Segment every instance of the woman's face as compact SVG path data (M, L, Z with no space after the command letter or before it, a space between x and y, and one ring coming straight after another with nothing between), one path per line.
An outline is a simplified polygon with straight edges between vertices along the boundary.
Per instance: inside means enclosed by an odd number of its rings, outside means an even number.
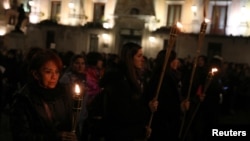
M84 73L85 71L85 60L82 58L78 58L74 61L73 66L73 70L78 73Z
M139 69L143 69L144 61L142 50L143 49L139 49L135 55L133 57L133 61L135 68Z
M40 69L38 73L38 77L36 74L35 76L36 80L37 78L38 80L43 87L51 89L56 87L56 85L57 85L60 73L58 68L54 61L49 61L43 65Z

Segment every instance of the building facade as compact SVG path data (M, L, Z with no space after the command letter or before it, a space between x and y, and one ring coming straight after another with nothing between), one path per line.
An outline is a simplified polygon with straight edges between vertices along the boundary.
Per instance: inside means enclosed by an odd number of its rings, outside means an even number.
M75 52L83 52L96 51L108 53L119 53L121 47L124 43L129 41L136 42L142 45L144 53L147 57L155 57L158 52L162 49L168 47L169 34L170 30L176 22L180 22L182 25L181 31L177 36L174 48L180 58L184 58L188 56L195 56L198 44L198 39L200 32L200 27L205 18L209 20L207 26L204 40L200 52L209 57L216 55L222 56L225 60L233 62L250 63L250 57L247 52L250 52L250 28L249 30L250 17L246 15L250 9L250 0L1 0L2 5L0 19L0 35L5 36L7 46L11 48L19 48L26 49L32 46L55 48L60 51L66 51L71 50ZM23 2L28 21L23 22L21 29L24 33L23 35L14 34L10 34L15 27L18 14L15 9Z

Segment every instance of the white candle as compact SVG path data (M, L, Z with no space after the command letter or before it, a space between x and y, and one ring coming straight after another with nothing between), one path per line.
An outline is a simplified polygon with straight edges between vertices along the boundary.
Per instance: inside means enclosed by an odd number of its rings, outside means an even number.
M182 29L183 27L183 25L179 22L177 22L177 28Z
M204 22L205 20L205 23L209 23L211 21L209 19L205 18Z
M219 70L216 68L212 68L211 73L213 76L214 74L215 73Z
M80 87L77 83L75 86L75 93L77 97L80 96Z

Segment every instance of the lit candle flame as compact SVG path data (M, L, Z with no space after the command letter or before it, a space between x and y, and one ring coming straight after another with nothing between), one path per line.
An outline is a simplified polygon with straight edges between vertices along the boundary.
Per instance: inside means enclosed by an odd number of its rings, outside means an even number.
M177 28L181 29L183 26L180 22L177 22Z
M210 20L206 18L205 17L205 21L204 19L205 23L211 22L210 21Z
M212 74L213 76L214 74L215 73L219 70L216 68L212 68L211 72Z
M80 87L77 83L75 86L75 91L76 95L80 95Z

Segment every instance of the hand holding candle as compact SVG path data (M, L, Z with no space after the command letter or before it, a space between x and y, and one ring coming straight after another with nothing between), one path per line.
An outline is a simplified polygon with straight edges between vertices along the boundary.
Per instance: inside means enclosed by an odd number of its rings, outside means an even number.
M212 68L208 75L204 88L204 94L205 94L214 76L217 71L218 73L218 69L216 68Z
M212 68L208 75L207 80L205 84L204 91L202 95L201 94L200 98L201 103L203 101L205 97L205 93L207 90L215 74L218 70L217 68Z
M155 111L157 110L158 102L157 102L160 90L165 73L168 61L169 61L170 55L176 40L177 36L177 35L181 30L182 26L181 23L178 22L172 26L170 31L169 36L168 46L166 50L166 54L164 59L163 66L161 72L159 81L157 86L155 95L152 101L154 101L153 103L149 103L151 110L151 114L148 125L147 124L147 129L150 129L151 127L152 122L153 118L154 112ZM145 140L147 140L149 136L146 136Z
M200 54L203 43L204 38L205 36L207 25L207 24L209 21L208 19L204 19L204 20L201 24L199 36L198 45L196 52L196 56L194 61L191 74L189 86L187 95L187 99L191 98L190 97L192 87L193 83L193 81L197 65L199 56Z
M201 24L199 36L198 42L198 46L196 51L196 55L193 66L191 74L189 86L187 96L187 98L185 99L189 100L190 96L193 83L193 81L197 65L199 55L200 55L202 44L203 46L203 41L205 36L207 25L207 24L209 21L210 20L206 19L206 13L208 2L207 0L203 0L204 7L203 8L203 15L204 19L202 23ZM184 112L183 120L182 121L180 130L179 134L179 138L183 140L186 138L187 131L189 130L189 126L190 126L192 122L192 118L191 121L190 120L189 124L186 131L182 137L182 134L185 122L186 117L186 113ZM205 84L205 87L209 85ZM202 99L203 102L204 98L204 96ZM194 112L194 114L193 117L195 114ZM198 105L197 107L199 107Z
M72 124L72 126L73 124L72 129L73 127L72 132L75 132L77 125L78 120L82 105L83 97L82 93L81 95L81 90L79 85L77 83L74 88L74 92L72 100L72 107L73 113Z
M212 80L216 72L218 72L218 69L216 68L212 68L211 71L209 71L206 82L204 88L202 96L200 96L200 101L196 107L192 115L191 114L191 118L189 122L182 138L180 139L183 141L184 141L186 137L192 123L201 104L204 100L206 95L206 92L208 88L209 87Z

